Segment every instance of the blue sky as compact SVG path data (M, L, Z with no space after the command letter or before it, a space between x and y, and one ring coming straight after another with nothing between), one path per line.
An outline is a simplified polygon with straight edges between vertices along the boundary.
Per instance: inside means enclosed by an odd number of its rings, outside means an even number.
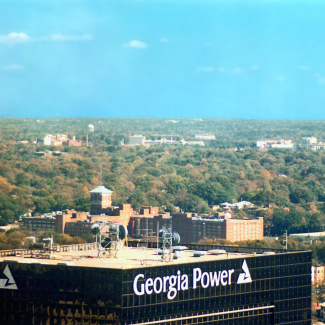
M288 119L325 119L325 1L272 0L71 0L0 0L0 116L25 117L58 117L69 116L223 118Z

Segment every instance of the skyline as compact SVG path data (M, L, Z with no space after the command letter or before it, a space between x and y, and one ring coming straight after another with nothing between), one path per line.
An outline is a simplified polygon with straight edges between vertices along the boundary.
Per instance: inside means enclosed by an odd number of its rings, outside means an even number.
M292 1L272 0L261 3L253 0L212 1L208 0L109 0L73 0L67 3L62 0L46 4L39 0L13 0L1 5L0 22L0 117L155 117L168 118L240 118L263 119L325 119L323 107L325 102L325 68L323 60L325 45L322 31L325 26L325 4L320 1Z

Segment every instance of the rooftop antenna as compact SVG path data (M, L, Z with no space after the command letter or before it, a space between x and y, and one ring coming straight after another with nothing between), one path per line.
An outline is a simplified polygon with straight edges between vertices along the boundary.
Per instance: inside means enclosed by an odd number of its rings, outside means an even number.
M284 235L285 233L285 248L287 251L288 246L287 245L288 241L287 243L287 231L286 229Z
M94 223L91 227L91 231L96 237L98 256L96 257L101 258L105 253L106 249L109 249L109 252L115 252L115 256L117 259L118 252L122 244L122 240L127 238L128 233L127 229L124 225L118 224L111 224L109 228L108 237L102 238L102 226L98 223Z
M163 226L161 231L160 233L162 237L162 261L167 261L171 259L171 255L172 239L172 231L171 227L165 226Z
M101 256L101 246L100 244L102 240L101 239L101 228L100 224L96 223L94 223L91 227L91 231L93 235L95 235L96 240L96 244L98 253L98 256L96 257L100 258Z

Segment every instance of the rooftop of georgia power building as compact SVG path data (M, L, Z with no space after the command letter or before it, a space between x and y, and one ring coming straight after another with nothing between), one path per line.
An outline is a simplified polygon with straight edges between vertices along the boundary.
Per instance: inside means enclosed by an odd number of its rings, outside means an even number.
M241 258L260 256L265 256L285 253L290 251L281 250L277 252L259 249L245 248L231 247L217 248L211 247L208 250L206 245L194 245L173 247L170 254L166 254L163 261L160 249L143 247L140 243L140 247L127 247L123 245L118 249L104 249L98 250L95 243L90 244L70 245L58 247L54 246L52 250L16 250L11 253L0 255L0 262L14 262L31 264L36 263L48 265L64 265L80 267L90 267L116 269L129 269L147 267L153 267L176 264L187 264ZM100 251L100 258L98 256Z

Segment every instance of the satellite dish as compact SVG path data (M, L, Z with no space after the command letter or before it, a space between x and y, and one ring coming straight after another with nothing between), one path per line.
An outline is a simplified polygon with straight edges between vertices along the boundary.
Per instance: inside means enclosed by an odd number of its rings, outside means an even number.
M176 232L172 232L172 246L178 245L180 242L180 235ZM159 232L159 236L161 239L164 235L164 232L165 231L161 230Z
M109 230L110 232L118 234L120 240L122 240L126 238L128 234L128 230L127 229L124 225L118 224L112 224L114 225L110 225Z
M180 236L177 232L173 232L172 235L172 245L174 246L179 244L180 242Z
M95 235L100 234L101 230L101 226L97 223L96 223L92 225L90 229L92 233L93 234Z
M119 225L119 238L122 240L126 238L128 234L128 232L127 228L123 225Z
M110 247L112 242L110 238L107 237L103 239L100 244L103 248L108 248Z
M117 229L118 225L117 224L113 224L109 226L109 231L112 232L117 232L118 231L118 227Z

